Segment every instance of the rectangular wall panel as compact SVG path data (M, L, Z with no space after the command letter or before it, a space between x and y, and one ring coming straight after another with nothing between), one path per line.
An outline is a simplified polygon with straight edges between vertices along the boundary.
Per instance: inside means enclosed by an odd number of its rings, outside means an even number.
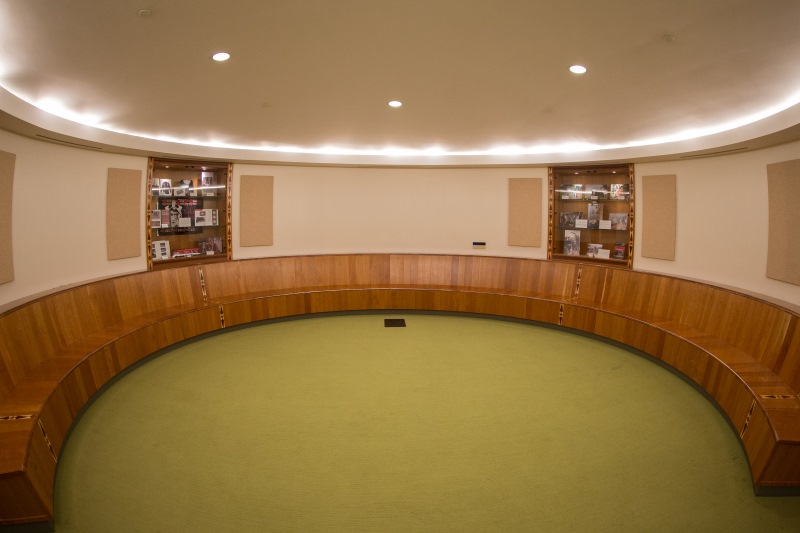
M797 197L800 190L800 159L767 165L768 196L769 208L767 269L766 276L770 278L794 284L800 285L800 233L797 229L796 221Z
M508 246L541 247L542 222L542 178L509 178L509 203Z
M15 154L0 151L0 284L12 281L14 277L12 246L12 195L15 164Z
M240 187L240 246L268 246L273 244L273 192L274 178L270 176L242 176Z
M142 209L141 205L142 195L142 174L141 170L109 168L107 180L107 209L106 220L107 254L108 261L132 257L137 257L141 255L141 241L143 229L143 224L141 219Z
M658 175L654 176L642 176L642 257L675 261L676 244L677 204L676 175Z

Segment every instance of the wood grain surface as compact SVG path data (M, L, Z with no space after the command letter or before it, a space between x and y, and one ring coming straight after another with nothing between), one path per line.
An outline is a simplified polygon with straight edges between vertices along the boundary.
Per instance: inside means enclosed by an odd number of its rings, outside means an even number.
M484 314L548 323L625 344L655 358L691 379L718 403L741 438L750 461L755 490L773 487L800 487L800 317L785 308L731 290L677 278L580 263L479 256L360 254L268 258L188 266L123 276L82 285L34 299L0 313L0 525L52 519L52 493L56 462L73 421L92 396L124 369L159 350L203 334L257 321L316 313L371 310L415 310Z

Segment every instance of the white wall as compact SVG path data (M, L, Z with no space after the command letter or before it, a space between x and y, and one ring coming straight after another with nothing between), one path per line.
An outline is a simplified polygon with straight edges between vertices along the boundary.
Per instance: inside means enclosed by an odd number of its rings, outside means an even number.
M717 157L658 163L641 163L636 165L637 187L641 191L641 177L649 175L673 174L677 175L677 211L676 260L672 261L645 258L640 255L642 234L639 230L636 235L634 262L635 269L681 276L744 289L795 304L800 306L800 286L766 278L766 264L768 237L768 198L766 164L800 158L800 141L762 150ZM641 228L643 210L639 201L636 216L637 227ZM800 184L798 184L798 205L800 208Z
M542 214L546 217L547 168L505 169L389 169L235 165L233 187L237 190L241 175L274 175L274 246L239 248L238 197L234 195L233 207L234 219L233 230L234 258L309 254L374 252L472 254L546 258L547 224L542 224L542 248L511 247L507 245L508 209L508 177L542 177ZM472 249L473 240L487 242L486 249Z
M106 188L108 168L141 169L146 178L147 158L118 155L73 148L29 139L0 130L0 150L16 154L12 207L12 237L15 280L0 286L0 305L46 290L83 281L146 269L144 219L142 219L142 256L108 262L106 255ZM144 215L144 178L141 194L131 200L139 203Z
M507 247L508 177L543 177L543 217L547 218L546 168L406 169L248 165L235 164L234 169L233 234L235 259L304 254L387 252L466 254L546 258L546 224L542 225L542 248ZM15 281L0 286L0 305L67 284L146 269L142 218L142 257L108 262L105 247L105 203L107 168L114 167L146 170L146 159L64 147L0 131L0 150L17 154L13 197L13 225ZM758 151L712 158L636 164L637 185L641 186L641 175L676 174L678 186L678 220L676 261L664 261L640 257L641 234L637 234L634 268L730 285L800 305L800 287L766 278L767 212L766 164L800 158L800 142ZM274 245L269 247L238 247L238 188L241 175L273 175L275 179ZM486 250L473 250L472 241L487 241ZM641 228L642 207L637 203L637 228ZM138 201L144 214L144 188Z

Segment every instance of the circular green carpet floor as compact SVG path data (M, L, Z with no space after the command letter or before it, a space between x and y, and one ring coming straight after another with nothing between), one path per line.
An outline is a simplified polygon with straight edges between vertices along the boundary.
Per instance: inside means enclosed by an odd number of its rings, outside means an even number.
M405 328L384 328L383 315L334 316L268 324L238 330L186 345L151 360L120 379L95 401L75 426L58 464L55 503L57 532L381 531L797 531L800 524L800 498L758 498L753 495L747 461L735 434L708 400L682 380L644 358L591 339L537 326L478 318L410 314Z

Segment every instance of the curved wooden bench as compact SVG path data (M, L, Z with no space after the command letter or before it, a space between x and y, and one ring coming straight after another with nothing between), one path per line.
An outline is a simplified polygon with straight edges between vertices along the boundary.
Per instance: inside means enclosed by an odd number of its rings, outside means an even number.
M628 345L657 358L692 379L718 402L739 434L750 461L753 484L758 494L775 487L800 489L800 334L796 312L737 292L681 279L586 264L495 257L368 254L271 258L192 266L130 275L82 285L28 302L0 314L0 524L48 521L53 517L53 485L57 459L71 424L92 395L121 371L155 351L192 337L253 321L324 312L372 310L422 310L487 314L542 322L585 332Z

